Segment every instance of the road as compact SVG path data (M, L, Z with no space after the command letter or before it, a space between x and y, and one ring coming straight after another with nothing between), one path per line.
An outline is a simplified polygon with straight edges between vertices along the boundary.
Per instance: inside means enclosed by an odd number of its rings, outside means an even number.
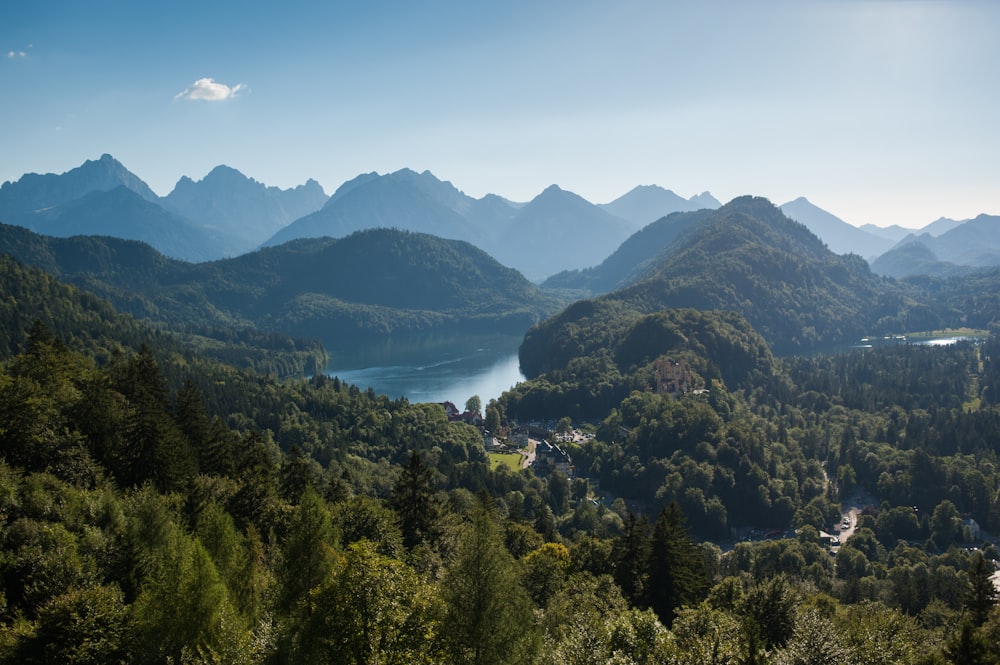
M865 494L859 490L854 490L841 505L841 521L837 528L840 530L838 535L840 544L843 545L854 533L857 527L858 517L864 506L876 504L876 498ZM845 518L848 522L845 527L844 523Z

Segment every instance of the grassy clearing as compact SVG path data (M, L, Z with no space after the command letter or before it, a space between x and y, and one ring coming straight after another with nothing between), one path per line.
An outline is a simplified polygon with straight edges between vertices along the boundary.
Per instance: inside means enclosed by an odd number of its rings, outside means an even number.
M495 469L501 465L505 465L514 471L519 471L521 467L522 455L515 453L488 453L491 470Z

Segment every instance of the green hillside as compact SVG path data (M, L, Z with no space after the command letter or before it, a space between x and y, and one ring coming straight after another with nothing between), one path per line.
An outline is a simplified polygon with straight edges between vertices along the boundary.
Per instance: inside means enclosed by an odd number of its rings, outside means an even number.
M610 310L634 316L669 308L729 311L740 314L767 340L774 352L781 355L829 349L855 341L866 334L928 328L928 309L920 304L924 294L917 289L875 276L859 256L836 256L803 226L786 218L781 211L763 198L742 197L708 214L704 219L668 245L628 285L595 300L594 311ZM526 339L522 350L523 370L529 377L545 370L532 359L546 356L540 348L559 345L558 339L570 327L606 325L587 317L577 316L577 305L539 326Z
M447 326L452 330L504 330L519 333L558 304L520 276L467 243L393 230L366 231L338 240L326 238L297 241L232 259L196 264L167 259L144 244L108 238L80 237L61 239L39 236L16 227L0 226L0 250L37 266L109 300L122 311L174 327L209 329L221 326L253 327L263 331L334 340L352 337L426 331Z

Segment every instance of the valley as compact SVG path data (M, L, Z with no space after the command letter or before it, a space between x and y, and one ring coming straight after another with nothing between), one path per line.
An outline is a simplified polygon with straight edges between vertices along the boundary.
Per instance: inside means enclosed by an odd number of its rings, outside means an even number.
M1000 531L1000 341L1000 271L988 265L895 278L879 274L857 253L840 253L765 198L745 196L720 205L706 194L688 200L638 188L629 201L598 208L556 186L527 204L470 198L426 172L360 175L326 199L313 185L275 191L220 166L202 181L180 183L169 214L153 215L158 236L75 233L93 219L108 233L118 204L135 220L162 204L108 156L63 178L27 177L2 189L0 225L0 580L0 662L50 662L53 644L68 663L86 648L97 662L309 662L377 652L389 662L465 662L489 640L504 662L556 663L585 644L600 662L698 662L707 651L729 654L725 662L789 663L804 654L865 663L874 639L890 663L969 662L963 653L992 653L1000 624L992 578L1000 554L990 536ZM207 250L209 242L186 226L220 183L244 189L227 224L245 219L259 238L277 226L330 236L280 238L231 257L193 261L164 253L150 241L178 234ZM487 637L462 623L474 595L499 608L480 617ZM680 207L641 224L614 215L641 215L651 197ZM361 624L393 636L372 647ZM285 215L253 218L263 207ZM511 462L535 455L528 469ZM791 212L813 214L801 200Z

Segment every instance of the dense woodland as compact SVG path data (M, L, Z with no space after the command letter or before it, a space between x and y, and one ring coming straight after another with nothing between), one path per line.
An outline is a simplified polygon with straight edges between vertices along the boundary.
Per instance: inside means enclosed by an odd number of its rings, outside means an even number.
M120 311L169 327L224 340L225 330L256 331L259 336L276 335L322 339L330 349L342 341L445 330L452 334L475 332L521 332L540 318L554 312L562 301L538 289L515 270L506 267L468 243L391 229L366 230L341 239L326 238L299 240L224 260L194 263L167 258L144 243L107 237L79 236L61 238L39 235L20 227L0 224L0 251L109 301Z
M0 256L0 357L0 663L1000 663L1000 613L990 578L1000 553L982 534L1000 532L1000 342L994 337L946 346L894 345L821 354L775 356L772 341L743 313L666 308L615 297L579 302L528 334L521 355L531 379L484 408L492 433L502 437L517 423L539 420L577 427L593 436L564 444L574 460L574 476L492 465L477 427L448 421L440 405L411 404L319 374L288 379L311 343L256 332L209 335L163 328L116 312L108 303L8 258ZM843 501L864 496L855 534L832 554L828 535L840 521ZM967 283L907 285L924 293L975 293ZM683 373L683 389L660 390L665 365ZM931 318L952 316L932 304L922 306Z

